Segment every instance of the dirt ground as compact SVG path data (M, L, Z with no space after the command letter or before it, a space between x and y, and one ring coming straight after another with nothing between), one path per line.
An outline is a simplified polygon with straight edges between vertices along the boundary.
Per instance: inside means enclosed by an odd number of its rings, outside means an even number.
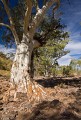
M47 97L44 101L43 99L39 104L35 104L33 106L31 102L31 104L28 104L26 94L23 94L19 93L17 97L18 97L18 101L14 102L11 97L8 103L4 103L3 98L4 100L5 95L7 95L7 92L9 88L9 80L4 77L1 76L0 79L0 120L81 120L81 77L69 78L64 78L60 77L54 78L41 78L36 80L37 83L43 86L45 90L49 93L48 98ZM28 109L28 108L30 108L29 112Z

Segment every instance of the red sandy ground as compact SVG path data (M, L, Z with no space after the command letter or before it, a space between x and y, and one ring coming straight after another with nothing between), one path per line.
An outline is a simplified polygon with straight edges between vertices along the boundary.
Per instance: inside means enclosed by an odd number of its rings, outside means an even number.
M21 94L21 93L17 95L18 99L18 101L14 102L11 98L7 104L6 103L5 104L3 100L5 97L5 93L7 96L7 92L9 88L9 80L4 77L0 77L0 120L81 120L81 77L77 78L42 78L36 80L37 83L38 81L38 84L42 85L47 92L48 93L49 93L46 99L41 101L39 104L28 104L26 96L26 94ZM29 112L28 109L28 108L30 108Z

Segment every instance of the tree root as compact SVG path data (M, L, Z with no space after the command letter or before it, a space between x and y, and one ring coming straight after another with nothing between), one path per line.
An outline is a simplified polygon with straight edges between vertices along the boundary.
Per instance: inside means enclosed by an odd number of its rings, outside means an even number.
M27 95L29 102L37 102L35 101L41 102L41 100L45 100L46 97L47 99L47 94L44 88L40 85L35 82L31 82L30 80L28 87L27 88Z
M27 81L26 89L27 99L28 102L33 104L34 103L41 102L43 100L47 100L48 98L47 92L46 91L44 87L40 85L33 81L29 81L31 80ZM18 101L17 95L19 92L18 88L20 88L12 84L7 92L7 96L4 97L6 97L5 101L6 99L6 103L8 103L11 96L13 96L13 101ZM23 89L22 91L19 93L23 93Z

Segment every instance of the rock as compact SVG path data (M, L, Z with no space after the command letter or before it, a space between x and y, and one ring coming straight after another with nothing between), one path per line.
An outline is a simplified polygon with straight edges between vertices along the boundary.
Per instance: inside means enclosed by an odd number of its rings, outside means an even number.
M4 110L3 109L3 107L0 107L0 111Z
M28 114L24 112L18 112L17 120L27 120L28 116Z
M3 105L3 103L4 102L0 101L0 105Z

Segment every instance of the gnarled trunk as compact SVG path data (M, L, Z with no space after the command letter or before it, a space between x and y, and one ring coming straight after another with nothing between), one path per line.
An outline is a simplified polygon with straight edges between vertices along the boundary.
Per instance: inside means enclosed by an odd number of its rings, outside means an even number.
M15 90L14 99L16 99L16 93L20 92L25 93L27 93L28 100L35 99L39 101L42 97L43 96L44 98L45 94L44 96L45 93L43 89L43 87L42 87L35 82L33 81L31 71L31 65L32 67L31 62L33 48L33 44L32 41L25 36L22 41L21 44L18 45L17 48L14 60L11 71L11 81L10 81L12 85L13 87L14 85Z

